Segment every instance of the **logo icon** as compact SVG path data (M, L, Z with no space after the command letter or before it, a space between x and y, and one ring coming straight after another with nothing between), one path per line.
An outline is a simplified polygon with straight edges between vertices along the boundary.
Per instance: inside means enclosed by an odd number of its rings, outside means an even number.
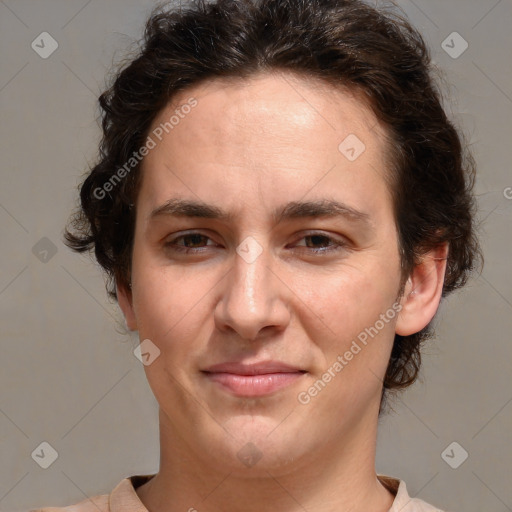
M365 151L366 147L364 143L354 134L350 134L339 144L338 149L349 161L353 162Z
M254 443L250 442L242 447L238 452L237 455L240 461L247 467L252 467L262 458L263 454Z
M159 348L149 339L145 339L134 349L133 353L137 359L142 362L144 366L149 366L153 362L159 357L161 352Z
M252 263L262 254L263 250L262 246L256 241L254 237L248 236L243 240L237 248L236 251L247 263Z
M441 44L441 46L446 53L453 59L459 58L467 49L469 45L467 41L457 32L452 32Z
M57 41L47 32L42 32L32 41L31 46L32 48L41 58L46 59L50 57L57 49L59 45Z
M42 263L46 263L51 260L57 252L57 248L53 242L46 237L43 237L33 246L32 251L33 255L37 257Z
M469 455L467 451L458 443L455 441L448 445L445 449L441 454L441 458L453 469L457 469L459 467L465 462Z
M48 442L44 441L37 446L34 450L31 455L32 458L41 468L46 469L52 465L58 457L58 453Z

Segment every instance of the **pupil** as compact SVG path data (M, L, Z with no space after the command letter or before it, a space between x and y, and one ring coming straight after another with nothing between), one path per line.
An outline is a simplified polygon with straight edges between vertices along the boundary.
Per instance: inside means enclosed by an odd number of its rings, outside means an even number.
M321 243L324 242L325 242L325 236L321 235L311 235L307 238L309 238L313 244L314 245L320 244L324 245L326 245Z
M203 237L203 235L198 234L194 234L192 235L188 235L187 237L192 243L187 245L200 245Z

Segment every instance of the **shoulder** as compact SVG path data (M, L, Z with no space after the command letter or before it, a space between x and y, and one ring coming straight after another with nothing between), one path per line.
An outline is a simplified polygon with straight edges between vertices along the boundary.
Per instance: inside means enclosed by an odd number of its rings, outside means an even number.
M98 495L81 501L73 505L62 507L47 507L31 510L28 512L110 512L109 501L109 495Z
M444 511L420 499L414 498L410 498L410 500L406 506L402 509L402 512L444 512Z
M28 512L127 512L148 512L147 510L139 499L135 489L139 486L145 483L155 475L136 475L122 479L110 494L97 495L81 501L73 505L62 507L47 507L31 510Z
M388 512L442 512L444 511L418 498L413 498L409 496L406 485L404 481L396 478L383 475L377 475L382 484L396 496L392 506Z

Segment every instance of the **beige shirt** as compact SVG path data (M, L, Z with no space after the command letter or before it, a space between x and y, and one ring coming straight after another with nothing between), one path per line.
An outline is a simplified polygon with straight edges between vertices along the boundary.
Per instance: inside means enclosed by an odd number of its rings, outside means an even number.
M112 491L109 495L103 495L95 496L80 502L74 505L62 508L48 507L29 511L32 512L148 512L136 494L135 489L148 481L153 475L136 475L122 480ZM378 475L379 480L387 489L395 495L395 499L389 512L444 512L439 509L419 499L409 497L405 482L392 477L382 475Z

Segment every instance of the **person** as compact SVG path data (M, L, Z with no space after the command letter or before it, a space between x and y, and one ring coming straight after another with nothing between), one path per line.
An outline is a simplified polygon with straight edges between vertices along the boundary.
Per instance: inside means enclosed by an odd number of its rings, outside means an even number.
M396 9L377 9L357 0L200 0L178 10L167 5L156 8L147 22L142 48L116 75L110 88L100 96L103 136L97 161L80 188L80 206L65 232L68 245L77 252L92 250L107 276L107 290L117 299L129 329L138 332L140 360L159 406L160 466L157 474L125 477L109 495L97 495L68 508L44 508L39 510L154 512L241 510L418 512L440 510L409 494L404 480L374 471L378 419L387 409L389 398L416 381L421 361L421 348L432 334L431 322L443 297L464 284L480 258L475 230L473 186L475 166L462 138L444 112L424 39Z

